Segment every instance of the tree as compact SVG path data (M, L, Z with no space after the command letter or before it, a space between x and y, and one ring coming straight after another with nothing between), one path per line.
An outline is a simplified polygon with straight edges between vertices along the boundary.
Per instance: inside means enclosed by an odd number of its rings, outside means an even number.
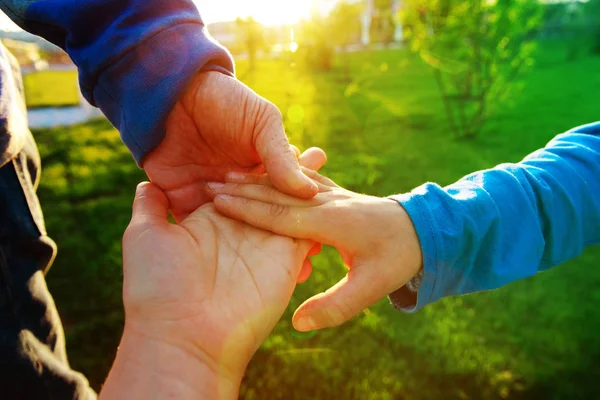
M348 59L348 54L345 50L349 45L360 43L361 35L361 19L364 5L360 3L353 3L345 1L341 1L332 9L325 22L330 32L331 42L342 50L340 57L342 58L341 69L343 75L341 79L350 80L350 63Z
M535 33L541 20L541 6L539 0L405 0L402 16L411 46L433 69L451 129L458 138L473 138L479 133L492 103L497 104L506 94L514 82L526 68L531 65Z
M360 40L361 28L361 18L363 7L362 3L343 1L339 1L326 17L314 12L310 19L301 23L298 28L299 33L303 40L302 46L308 66L313 69L324 71L328 71L332 68L335 51L335 46L343 50L350 45L356 43Z
M586 14L592 16L591 20L593 25L592 26L592 50L595 55L600 55L600 18L597 17L600 15L600 0L590 0L587 5Z
M331 39L334 45L344 48L349 45L360 42L361 28L361 17L364 6L360 3L350 3L346 1L341 1L332 9L325 22L331 35Z
M376 16L373 25L374 32L373 33L374 41L383 43L387 45L394 41L394 36L395 24L393 12L393 0L375 0L374 4L376 12Z
M264 37L263 33L264 29L262 25L256 21L251 16L245 19L237 18L236 22L238 29L239 40L244 43L248 56L251 71L255 69L257 52L264 45Z
M319 71L330 71L333 66L335 52L334 45L331 40L331 31L326 18L314 13L309 20L302 21L297 27L297 31L300 45L300 54L303 58L308 68Z

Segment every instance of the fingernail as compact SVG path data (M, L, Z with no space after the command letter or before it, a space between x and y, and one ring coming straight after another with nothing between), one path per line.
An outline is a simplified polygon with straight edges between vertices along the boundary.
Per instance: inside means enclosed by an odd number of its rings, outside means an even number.
M234 199L234 197L229 195L221 194L217 196L216 195L216 199L218 199L222 201L230 201Z
M222 183L215 182L211 182L206 185L212 190L218 190L223 188L224 186L224 184Z
M318 187L316 183L310 178L300 171L297 171L295 175L296 175L296 181L299 189L300 187L310 189L310 191L317 191L318 193Z
M142 182L137 185L135 195L138 196L142 193L144 189L147 184L147 182Z
M311 179L307 177L305 178L309 180L309 182L307 185L307 186L314 194L315 195L319 193L319 186Z
M297 322L296 327L299 331L306 332L312 331L316 329L317 329L317 325L313 318L308 316L300 318Z
M238 182L242 182L245 180L246 176L246 174L241 172L229 172L228 174L227 172L226 179L228 181Z

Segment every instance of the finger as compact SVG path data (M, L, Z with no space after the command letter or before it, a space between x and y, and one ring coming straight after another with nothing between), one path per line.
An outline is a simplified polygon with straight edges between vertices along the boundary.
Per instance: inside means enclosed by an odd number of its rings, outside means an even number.
M302 198L313 198L318 192L318 187L314 182L301 172L298 160L285 134L280 113L276 114L273 110L270 117L264 127L260 132L255 143L257 152L269 175L273 185L283 192Z
M291 148L295 155L297 159L299 159L301 155L301 153L298 147L294 145L290 145Z
M303 239L309 239L325 243L318 231L322 229L323 219L318 208L311 209L304 207L287 206L278 204L271 204L246 198L235 197L220 194L215 197L214 202L215 208L223 215L233 219L243 221L251 225L280 235Z
M321 253L322 249L322 244L320 243L315 243L309 252L308 255L310 257L316 256Z
M315 201L299 199L283 193L273 187L269 186L250 184L224 183L212 182L207 184L206 192L214 197L218 195L227 195L235 197L240 197L278 205L287 206L307 207L316 205Z
M227 174L226 173L225 182L230 183L249 184L253 184L267 186L272 186L271 182L268 175L264 173L258 173L250 172L252 173L235 172L231 172Z
M230 172L226 174L225 182L229 183L248 184L267 186L273 186L268 174L262 173L257 173L249 172L251 173L237 172ZM339 187L335 182L313 170L303 166L301 169L304 174L315 181L318 185L321 192L324 185L326 188Z
M311 148L304 152L306 154L308 151L311 158L312 159L308 161L309 165L318 165L321 161L324 154L325 158L324 165L327 160L327 156L323 150L318 149L323 155L317 154L316 155L315 148ZM253 174L260 175L265 174L267 171L264 165L260 163L260 165L250 170L249 174ZM296 156L301 165L303 166L299 148L293 145L289 145ZM323 166L322 166L314 169L319 169Z
M311 260L307 258L304 262L301 270L299 274L297 279L297 283L301 284L307 281L312 273L313 268Z
M157 186L149 182L139 183L137 187L132 212L132 224L151 223L168 224L168 218L169 202L164 192Z
M266 169L263 163L254 168L249 171L250 174L254 174L259 175L266 174ZM294 145L290 145L291 150L294 152L295 156L299 159L301 154L300 155L300 150Z
M299 158L299 162L302 170L307 176L312 177L306 172L308 171L312 172L320 170L325 164L328 158L322 149L314 147L307 150L300 155L297 147L292 145L291 147ZM225 179L226 182L237 183L243 183L267 185L272 185L271 181L263 165L262 164L248 172L239 172L233 171L226 174Z
M339 188L340 186L338 185L333 181L331 179L320 174L315 170L310 169L303 166L302 169L303 173L318 183L319 183L327 187L334 187Z
M323 150L319 148L314 147L307 150L299 156L299 163L301 167L316 171L320 170L327 162L327 155Z
M378 276L375 267L361 264L360 268L353 269L348 275L334 286L325 292L311 298L301 305L294 314L293 321L294 327L299 331L304 332L337 326L349 320L390 293L388 288L389 284L384 277Z

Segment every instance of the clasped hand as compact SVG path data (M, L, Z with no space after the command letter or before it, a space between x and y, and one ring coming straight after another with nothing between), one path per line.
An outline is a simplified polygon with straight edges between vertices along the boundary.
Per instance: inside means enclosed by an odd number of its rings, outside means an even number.
M235 80L212 74L200 74L176 106L167 125L167 135L159 147L144 161L144 167L154 183L143 183L137 189L131 222L123 238L125 328L120 349L102 394L107 398L120 398L123 386L130 387L128 398L235 398L249 360L271 331L285 310L297 283L308 279L312 269L308 256L319 254L322 244L335 246L350 269L348 275L332 288L306 301L294 315L295 328L304 331L339 325L388 294L398 289L418 273L422 263L418 240L408 214L395 201L356 194L342 188L316 172L325 162L324 152L313 148L302 155L287 142L280 118L271 105ZM256 117L253 124L247 125L247 111ZM171 224L168 219L170 210L179 224ZM213 98L212 103L200 104L205 98ZM233 106L236 102L242 106L241 112ZM310 168L301 171L299 165Z
M123 397L120 393L125 385L133 391L127 398L235 398L246 367L253 354L267 337L283 313L288 304L305 261L315 247L315 242L308 240L298 240L274 234L220 215L211 203L204 205L178 224L171 224L168 219L169 202L164 192L151 182L138 185L134 202L132 219L123 239L125 329L117 358L102 394L109 399Z

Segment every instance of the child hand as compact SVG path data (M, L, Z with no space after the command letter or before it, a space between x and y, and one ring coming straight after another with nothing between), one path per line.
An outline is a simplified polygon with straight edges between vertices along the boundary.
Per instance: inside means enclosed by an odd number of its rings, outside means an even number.
M418 238L410 218L404 209L394 200L363 195L343 189L327 178L304 168L305 173L318 184L320 192L311 200L298 199L280 192L271 185L267 175L260 175L233 173L228 176L226 184L214 183L207 184L207 192L213 197L216 209L224 215L275 233L300 239L307 239L336 247L349 269L348 275L327 291L310 298L299 307L293 318L294 327L300 331L307 331L340 325L386 296L396 291L417 275L422 266L422 257Z

